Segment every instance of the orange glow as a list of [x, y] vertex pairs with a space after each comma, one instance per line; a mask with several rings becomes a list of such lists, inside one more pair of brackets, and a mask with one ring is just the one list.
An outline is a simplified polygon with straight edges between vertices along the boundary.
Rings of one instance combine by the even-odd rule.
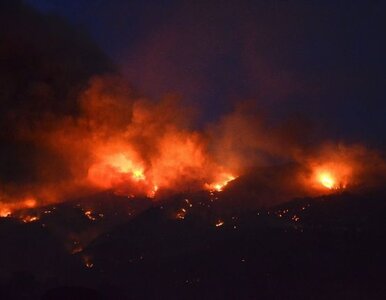
[[[137, 182], [146, 180], [144, 170], [140, 163], [136, 163], [130, 158], [135, 156], [128, 153], [121, 152], [121, 153], [106, 153], [97, 154], [99, 160], [89, 168], [88, 174], [88, 178], [91, 182], [97, 186], [104, 188], [110, 188], [118, 184], [123, 181], [128, 181], [126, 180]], [[106, 149], [101, 150], [104, 152], [109, 151]]]
[[182, 132], [171, 130], [168, 134], [164, 135], [159, 141], [158, 146], [158, 154], [151, 159], [151, 166], [149, 178], [152, 182], [151, 186], [157, 185], [159, 189], [180, 189], [182, 184], [186, 184], [188, 182], [192, 183], [196, 180], [200, 180], [208, 169], [209, 161], [203, 145], [198, 135], [194, 133]]
[[25, 132], [26, 137], [34, 141], [39, 148], [52, 152], [57, 170], [44, 162], [44, 157], [36, 172], [38, 179], [32, 184], [23, 186], [19, 191], [10, 186], [5, 193], [4, 203], [12, 203], [11, 207], [12, 211], [45, 205], [109, 189], [116, 194], [132, 197], [142, 197], [155, 198], [175, 192], [197, 191], [204, 187], [212, 191], [222, 191], [229, 182], [236, 178], [231, 173], [242, 170], [238, 159], [228, 159], [232, 153], [231, 149], [216, 146], [217, 143], [207, 128], [200, 132], [194, 129], [191, 114], [186, 106], [181, 104], [173, 97], [166, 97], [158, 101], [150, 101], [137, 97], [125, 82], [113, 76], [97, 76], [90, 79], [89, 86], [78, 96], [79, 112], [76, 116], [56, 119], [52, 123], [50, 118], [41, 125], [42, 131], [38, 129]]
[[227, 185], [230, 182], [237, 178], [237, 177], [234, 176], [230, 174], [222, 174], [220, 177], [222, 178], [218, 181], [210, 184], [205, 184], [205, 188], [209, 190], [210, 191], [214, 191], [221, 192]]
[[[145, 99], [118, 76], [107, 75], [91, 77], [88, 84], [72, 103], [78, 103], [76, 107], [69, 106], [76, 114], [45, 115], [35, 126], [24, 128], [30, 122], [21, 122], [21, 128], [15, 131], [15, 141], [28, 141], [36, 152], [25, 170], [31, 170], [31, 180], [5, 184], [1, 182], [0, 199], [0, 216], [7, 216], [11, 213], [18, 215], [18, 211], [91, 195], [107, 190], [132, 199], [139, 197], [152, 198], [156, 201], [173, 193], [195, 192], [204, 189], [208, 190], [211, 202], [221, 198], [218, 193], [229, 188], [229, 183], [248, 170], [253, 171], [269, 165], [271, 161], [295, 162], [299, 167], [293, 177], [280, 184], [286, 197], [297, 193], [314, 195], [362, 184], [366, 180], [382, 181], [377, 172], [384, 174], [386, 167], [382, 157], [360, 146], [347, 146], [339, 144], [323, 144], [304, 147], [296, 142], [298, 134], [282, 131], [281, 126], [269, 126], [270, 130], [265, 129], [265, 121], [255, 114], [254, 109], [250, 110], [248, 105], [241, 105], [230, 115], [219, 118], [219, 122], [204, 127], [198, 126], [194, 119], [196, 112], [188, 108], [185, 102], [179, 103], [176, 97], [167, 95], [155, 101]], [[262, 183], [271, 188], [270, 176], [261, 175]], [[291, 190], [291, 194], [286, 192], [287, 188]], [[99, 218], [96, 214], [88, 216]], [[373, 176], [364, 176], [365, 172]], [[260, 181], [260, 174], [255, 179]]]
[[345, 189], [353, 175], [352, 167], [347, 163], [342, 162], [338, 163], [333, 163], [329, 162], [331, 163], [326, 163], [322, 165], [315, 167], [313, 172], [314, 172], [313, 179], [317, 187], [326, 189], [333, 190]]
[[29, 197], [25, 199], [24, 202], [25, 207], [30, 208], [31, 208], [35, 207], [37, 203], [36, 199], [32, 197]]
[[303, 162], [307, 169], [308, 174], [303, 177], [302, 181], [311, 195], [317, 195], [328, 191], [333, 192], [370, 184], [374, 180], [375, 176], [371, 178], [365, 174], [375, 174], [385, 169], [385, 165], [383, 161], [376, 152], [371, 151], [361, 146], [348, 146], [342, 145], [326, 144]]
[[28, 223], [38, 221], [39, 219], [39, 217], [37, 216], [25, 216], [20, 219], [25, 223]]
[[132, 178], [137, 181], [146, 179], [145, 178], [142, 168], [134, 165], [135, 164], [122, 153], [118, 153], [110, 156], [106, 158], [106, 164], [110, 166], [116, 170], [117, 172], [125, 174], [131, 174]]
[[150, 198], [154, 198], [156, 194], [156, 193], [158, 190], [158, 186], [156, 185], [154, 185], [153, 189], [147, 193], [147, 197]]
[[311, 179], [313, 188], [318, 190], [325, 189], [333, 191], [345, 189], [350, 182], [353, 181], [354, 175], [354, 168], [349, 161], [337, 161], [339, 162], [331, 161], [327, 161], [329, 162], [315, 164], [312, 168], [312, 175]]
[[22, 197], [13, 199], [11, 198], [6, 198], [8, 201], [13, 200], [13, 202], [2, 203], [0, 200], [0, 217], [9, 217], [12, 213], [16, 214], [16, 216], [19, 215], [19, 217], [22, 221], [26, 223], [30, 222], [35, 221], [39, 218], [31, 216], [24, 216], [17, 213], [20, 210], [29, 209], [34, 208], [39, 204], [36, 198], [32, 196], [27, 196], [29, 197]]
[[0, 217], [5, 218], [5, 217], [9, 217], [11, 215], [11, 211], [9, 209], [5, 208], [0, 208]]
[[328, 172], [326, 171], [327, 172], [322, 172], [316, 176], [318, 176], [318, 178], [319, 182], [325, 187], [329, 189], [332, 189], [336, 187], [336, 181], [334, 177]]
[[227, 173], [223, 173], [219, 176], [213, 176], [220, 167], [211, 161], [199, 135], [174, 129], [170, 129], [168, 133], [156, 138], [152, 146], [157, 148], [148, 150], [154, 155], [146, 157], [132, 145], [119, 139], [114, 139], [93, 148], [93, 161], [88, 170], [87, 180], [90, 184], [101, 189], [112, 189], [119, 194], [132, 195], [145, 195], [149, 198], [154, 198], [159, 190], [179, 190], [184, 188], [199, 189], [204, 183], [206, 178], [218, 178], [217, 182], [210, 185], [204, 185], [211, 190], [221, 191], [235, 177]]

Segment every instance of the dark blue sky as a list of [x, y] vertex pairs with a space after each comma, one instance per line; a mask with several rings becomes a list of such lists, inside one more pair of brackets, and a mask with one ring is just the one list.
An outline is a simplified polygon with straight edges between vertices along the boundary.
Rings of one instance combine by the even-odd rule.
[[28, 0], [27, 2], [41, 11], [61, 15], [75, 25], [88, 31], [99, 46], [107, 53], [134, 85], [146, 95], [157, 98], [168, 92], [177, 92], [187, 101], [202, 108], [204, 120], [212, 120], [232, 109], [233, 103], [240, 100], [253, 99], [259, 109], [273, 122], [295, 116], [305, 116], [313, 120], [333, 137], [357, 140], [367, 140], [379, 145], [386, 143], [386, 95], [385, 88], [386, 70], [385, 47], [386, 7], [385, 1], [173, 1], [146, 1]]

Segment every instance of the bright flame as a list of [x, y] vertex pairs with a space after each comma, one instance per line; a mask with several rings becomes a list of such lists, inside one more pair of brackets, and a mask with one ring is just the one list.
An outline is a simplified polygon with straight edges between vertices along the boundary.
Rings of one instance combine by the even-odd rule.
[[36, 207], [37, 203], [37, 200], [33, 197], [28, 197], [24, 199], [17, 199], [20, 201], [16, 201], [13, 203], [2, 203], [0, 200], [0, 217], [7, 217], [17, 210], [28, 208], [32, 208]]
[[[204, 184], [207, 189], [220, 192], [235, 177], [231, 174], [217, 171], [220, 167], [216, 164], [211, 162], [204, 146], [198, 135], [194, 133], [178, 132], [172, 130], [155, 141], [152, 147], [156, 147], [153, 156], [147, 157], [133, 145], [118, 139], [109, 141], [93, 148], [93, 156], [87, 177], [89, 184], [102, 189], [112, 189], [119, 194], [134, 195], [145, 195], [149, 198], [154, 198], [159, 189], [166, 190], [179, 189], [186, 186], [199, 189], [208, 179], [204, 176], [217, 179], [213, 184]], [[221, 174], [216, 177], [212, 174]]]
[[[155, 198], [174, 192], [196, 191], [205, 187], [212, 191], [221, 191], [235, 177], [227, 172], [241, 171], [241, 165], [237, 159], [230, 161], [222, 157], [217, 149], [217, 143], [209, 130], [200, 131], [191, 129], [191, 114], [185, 105], [180, 105], [174, 97], [166, 97], [160, 101], [155, 102], [136, 97], [125, 83], [118, 78], [108, 76], [92, 78], [87, 89], [79, 97], [79, 114], [73, 118], [64, 118], [51, 123], [49, 118], [46, 131], [28, 131], [28, 137], [34, 140], [38, 146], [53, 152], [59, 161], [58, 176], [53, 176], [57, 170], [44, 163], [37, 173], [39, 177], [35, 184], [23, 187], [22, 198], [18, 195], [16, 199], [7, 199], [6, 203], [18, 202], [17, 206], [11, 206], [12, 211], [61, 201], [103, 190], [110, 190], [117, 194], [131, 197], [142, 197]], [[228, 153], [232, 150], [220, 148], [222, 153]], [[24, 199], [32, 194], [37, 198]], [[221, 162], [227, 162], [227, 169], [223, 166]], [[15, 192], [9, 187], [10, 194]]]
[[4, 192], [0, 191], [0, 216], [6, 216], [19, 210], [76, 198], [102, 190], [109, 190], [129, 198], [146, 196], [152, 198], [165, 196], [172, 192], [196, 191], [205, 187], [211, 195], [211, 201], [217, 200], [218, 192], [224, 191], [229, 183], [247, 169], [265, 165], [265, 157], [272, 157], [276, 161], [293, 161], [300, 164], [299, 174], [290, 182], [298, 184], [301, 180], [301, 190], [317, 193], [344, 188], [349, 182], [351, 186], [361, 184], [363, 171], [384, 170], [377, 165], [384, 165], [383, 159], [362, 147], [338, 145], [320, 145], [316, 152], [294, 145], [289, 147], [292, 136], [282, 136], [283, 130], [264, 130], [264, 121], [248, 111], [250, 105], [240, 105], [235, 112], [222, 118], [220, 122], [203, 130], [192, 130], [193, 126], [190, 109], [178, 103], [175, 97], [166, 97], [159, 101], [149, 101], [138, 96], [121, 78], [113, 76], [96, 76], [90, 80], [88, 87], [77, 99], [76, 116], [66, 115], [62, 118], [53, 118], [48, 113], [43, 122], [32, 128], [24, 128], [24, 121], [19, 128], [15, 127], [15, 141], [29, 141], [36, 149], [36, 167], [30, 170], [36, 179], [32, 183], [6, 186]]
[[325, 187], [329, 189], [334, 189], [336, 186], [336, 181], [334, 177], [328, 172], [323, 172], [319, 174], [318, 177], [319, 182]]
[[[346, 189], [349, 187], [355, 187], [370, 184], [377, 181], [375, 174], [379, 174], [383, 174], [386, 166], [382, 158], [374, 151], [368, 150], [361, 146], [347, 146], [340, 144], [336, 145], [332, 144], [325, 144], [311, 156], [306, 158], [305, 162], [307, 167], [307, 174], [303, 179], [305, 185], [309, 188], [312, 193], [317, 194], [328, 190], [333, 191]], [[374, 174], [369, 177], [367, 178], [366, 174]]]
[[5, 218], [10, 216], [11, 215], [11, 211], [9, 209], [5, 208], [0, 208], [0, 217]]
[[212, 192], [215, 191], [219, 192], [223, 191], [224, 187], [228, 185], [228, 183], [232, 181], [238, 177], [236, 177], [230, 174], [222, 174], [220, 180], [216, 182], [209, 184], [205, 184], [205, 188]]
[[130, 180], [136, 182], [142, 181], [146, 179], [143, 167], [139, 165], [134, 163], [130, 158], [129, 160], [130, 154], [118, 153], [103, 155], [99, 159], [98, 163], [93, 164], [90, 168], [88, 172], [88, 177], [91, 182], [100, 187], [109, 188], [125, 180]]
[[352, 176], [352, 168], [346, 163], [327, 163], [322, 165], [321, 165], [314, 168], [314, 182], [318, 188], [322, 187], [330, 190], [334, 190], [345, 189], [348, 183]]
[[106, 158], [106, 164], [110, 166], [115, 169], [118, 173], [129, 174], [131, 174], [133, 180], [137, 181], [144, 180], [145, 178], [144, 171], [142, 167], [138, 166], [135, 165], [133, 161], [132, 161], [126, 156], [122, 153], [118, 153], [110, 156]]

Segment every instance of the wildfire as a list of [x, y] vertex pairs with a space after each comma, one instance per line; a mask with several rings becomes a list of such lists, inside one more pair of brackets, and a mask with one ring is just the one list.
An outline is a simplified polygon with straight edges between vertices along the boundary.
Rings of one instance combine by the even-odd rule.
[[156, 193], [158, 190], [158, 186], [156, 185], [154, 185], [153, 189], [149, 192], [147, 193], [147, 197], [150, 198], [154, 198], [156, 194]]
[[36, 207], [38, 203], [37, 199], [34, 197], [31, 196], [23, 198], [18, 198], [13, 202], [6, 203], [2, 203], [1, 198], [0, 201], [0, 217], [8, 217], [13, 213], [18, 210], [24, 209], [28, 209]]
[[40, 219], [38, 216], [30, 216], [28, 215], [23, 217], [20, 219], [24, 222], [22, 223], [29, 223], [37, 221]]
[[116, 153], [112, 154], [103, 155], [99, 159], [100, 161], [91, 166], [89, 170], [88, 176], [89, 180], [98, 186], [109, 188], [120, 182], [128, 179], [132, 181], [137, 182], [142, 181], [146, 179], [143, 167], [133, 162], [133, 160], [129, 158], [134, 155], [130, 153]]
[[[38, 160], [33, 165], [34, 183], [6, 186], [4, 199], [0, 199], [0, 216], [4, 217], [21, 210], [61, 201], [105, 190], [130, 198], [141, 197], [155, 198], [174, 193], [195, 191], [205, 188], [210, 194], [210, 200], [215, 202], [231, 181], [248, 169], [265, 165], [265, 157], [271, 157], [276, 161], [292, 160], [302, 167], [294, 181], [303, 185], [299, 188], [308, 192], [317, 193], [344, 188], [349, 184], [357, 183], [363, 169], [376, 170], [383, 160], [362, 147], [335, 145], [319, 145], [310, 152], [300, 148], [284, 149], [288, 139], [281, 141], [281, 131], [264, 131], [264, 122], [258, 117], [243, 110], [248, 107], [243, 105], [233, 113], [221, 119], [219, 123], [204, 129], [197, 129], [186, 105], [178, 103], [174, 97], [166, 97], [159, 101], [150, 101], [136, 95], [119, 76], [94, 76], [76, 100], [79, 105], [74, 116], [54, 119], [46, 118], [40, 125], [27, 130], [15, 130], [22, 135], [15, 137], [15, 142], [26, 138], [36, 146]], [[88, 218], [100, 218], [90, 214]], [[277, 137], [274, 132], [280, 132]]]
[[[310, 172], [306, 179], [305, 183], [315, 192], [320, 192], [328, 190], [332, 191], [343, 190], [352, 187], [370, 185], [377, 181], [378, 175], [384, 173], [386, 169], [385, 163], [378, 153], [367, 149], [362, 146], [347, 146], [340, 144], [336, 145], [332, 144], [327, 144], [321, 147], [319, 151], [314, 153], [312, 157], [307, 158], [306, 164]], [[365, 174], [372, 174], [371, 178]]]
[[314, 179], [319, 186], [330, 190], [334, 190], [345, 189], [347, 185], [349, 179], [352, 174], [352, 169], [348, 165], [344, 164], [331, 164], [316, 168], [314, 172]]
[[[7, 199], [7, 203], [18, 203], [18, 207], [11, 206], [12, 211], [39, 206], [45, 204], [64, 201], [82, 194], [105, 190], [110, 190], [116, 194], [123, 195], [130, 198], [141, 197], [155, 198], [159, 195], [165, 195], [171, 192], [197, 191], [205, 187], [208, 191], [221, 192], [229, 182], [236, 178], [231, 172], [240, 169], [240, 163], [236, 158], [227, 163], [227, 168], [218, 162], [228, 160], [222, 156], [222, 142], [215, 142], [215, 136], [208, 131], [193, 130], [194, 126], [186, 105], [180, 105], [176, 99], [167, 97], [157, 102], [135, 97], [123, 81], [113, 76], [91, 78], [87, 89], [79, 95], [79, 113], [77, 117], [60, 119], [43, 131], [30, 132], [31, 138], [35, 138], [38, 146], [53, 152], [59, 161], [58, 182], [52, 181], [52, 175], [57, 171], [47, 166], [48, 172], [37, 172], [41, 177], [33, 186], [23, 186], [23, 197], [33, 195], [37, 198]], [[220, 135], [226, 135], [227, 130]]]
[[5, 218], [10, 216], [11, 215], [11, 211], [9, 209], [5, 208], [0, 208], [0, 217]]
[[[148, 157], [142, 150], [137, 148], [129, 142], [119, 139], [107, 142], [93, 149], [93, 161], [88, 169], [87, 180], [93, 186], [103, 189], [112, 189], [119, 194], [132, 195], [141, 195], [150, 198], [155, 198], [156, 194], [160, 189], [171, 190], [178, 190], [186, 186], [197, 188], [205, 183], [205, 174], [208, 178], [212, 177], [218, 167], [216, 164], [210, 162], [208, 157], [198, 135], [194, 134], [176, 132], [172, 132], [162, 136], [157, 144], [148, 146], [154, 148], [147, 151], [156, 153], [152, 156]], [[226, 176], [225, 178], [221, 177], [215, 188], [220, 191], [233, 177]]]
[[205, 184], [205, 188], [212, 192], [214, 191], [219, 192], [223, 191], [223, 190], [228, 184], [230, 182], [238, 178], [230, 174], [223, 174], [221, 175], [221, 180], [218, 180], [220, 181], [209, 184]]
[[320, 172], [322, 173], [318, 174], [318, 179], [321, 184], [325, 187], [329, 189], [333, 189], [336, 188], [336, 182], [335, 178], [330, 174], [332, 173], [326, 172]]
[[32, 208], [36, 206], [37, 202], [37, 200], [33, 197], [27, 197], [24, 201], [24, 205], [28, 208]]

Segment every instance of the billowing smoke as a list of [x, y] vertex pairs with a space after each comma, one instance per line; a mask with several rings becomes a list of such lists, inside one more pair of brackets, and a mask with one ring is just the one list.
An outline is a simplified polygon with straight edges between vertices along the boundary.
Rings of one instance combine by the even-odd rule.
[[[105, 72], [111, 69], [111, 64], [105, 56], [90, 40], [86, 34], [69, 26], [62, 20], [56, 17], [37, 14], [34, 10], [22, 4], [22, 1], [0, 1], [0, 35], [1, 39], [0, 50], [1, 63], [0, 74], [0, 111], [1, 115], [0, 126], [0, 194], [7, 194], [12, 196], [31, 189], [29, 193], [33, 193], [33, 188], [43, 181], [54, 184], [60, 182], [69, 175], [63, 161], [57, 152], [39, 143], [36, 137], [36, 132], [45, 130], [49, 123], [54, 123], [68, 116], [75, 116], [78, 112], [77, 96], [92, 75]], [[2, 195], [2, 202], [6, 201]]]
[[2, 115], [0, 143], [1, 147], [0, 164], [0, 207], [3, 211], [49, 203], [103, 190], [112, 190], [119, 194], [144, 196], [152, 198], [180, 191], [193, 191], [206, 188], [220, 191], [230, 181], [249, 172], [259, 172], [257, 168], [290, 163], [298, 165], [279, 179], [280, 171], [266, 181], [262, 172], [259, 180], [269, 186], [269, 181], [284, 185], [275, 188], [289, 191], [294, 189], [301, 192], [316, 191], [323, 186], [328, 189], [336, 189], [361, 183], [361, 176], [374, 169], [370, 177], [376, 177], [385, 171], [384, 164], [380, 156], [360, 146], [351, 147], [332, 144], [326, 146], [317, 138], [313, 138], [308, 122], [297, 119], [277, 125], [268, 125], [255, 107], [247, 102], [239, 105], [234, 112], [221, 118], [216, 124], [211, 124], [199, 131], [195, 129], [195, 108], [188, 108], [174, 96], [167, 96], [157, 101], [146, 99], [133, 89], [125, 79], [112, 69], [108, 61], [86, 36], [67, 26], [65, 22], [46, 16], [42, 16], [17, 2], [3, 5], [1, 16], [1, 34], [5, 42], [0, 45], [2, 61], [0, 106]]

